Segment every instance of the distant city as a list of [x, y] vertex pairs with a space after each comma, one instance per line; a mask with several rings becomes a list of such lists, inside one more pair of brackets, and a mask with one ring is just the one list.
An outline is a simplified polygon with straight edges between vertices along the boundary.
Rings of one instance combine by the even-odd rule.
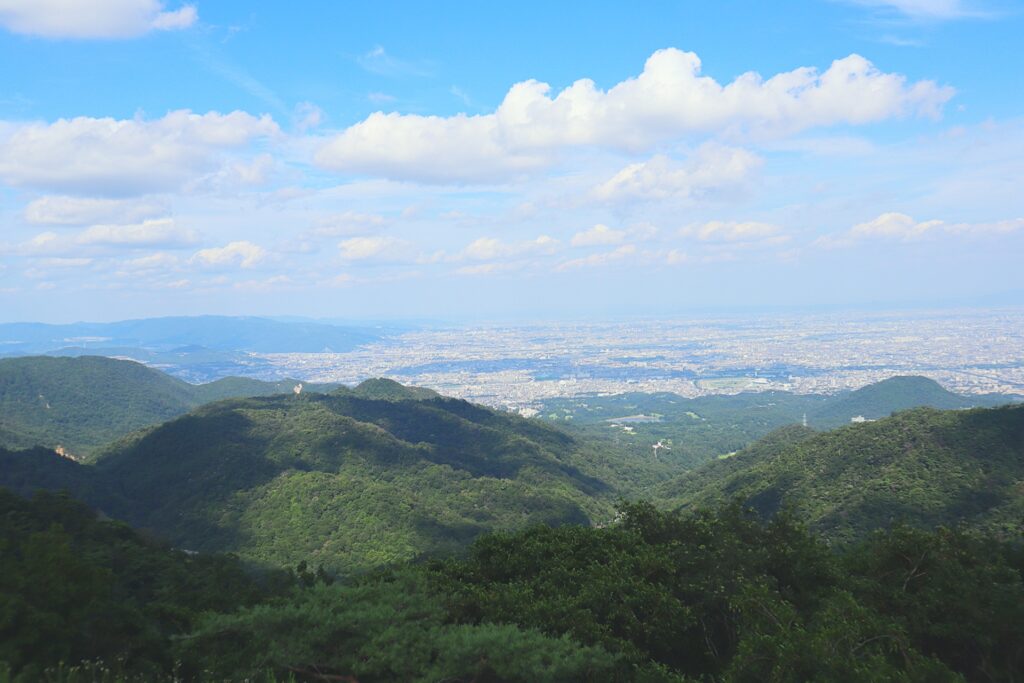
[[497, 325], [409, 331], [341, 353], [254, 353], [251, 372], [266, 377], [290, 376], [310, 381], [352, 383], [380, 375], [488, 405], [530, 414], [547, 398], [628, 392], [672, 392], [687, 397], [780, 389], [798, 393], [827, 393], [856, 388], [899, 374], [922, 374], [959, 393], [1024, 395], [1024, 311], [1019, 309], [837, 315], [839, 314], [729, 319], [652, 320], [609, 323], [550, 323], [516, 326]]

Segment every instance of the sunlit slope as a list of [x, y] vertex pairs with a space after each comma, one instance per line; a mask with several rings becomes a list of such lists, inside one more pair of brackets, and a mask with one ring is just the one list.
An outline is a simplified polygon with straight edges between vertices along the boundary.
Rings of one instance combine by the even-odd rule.
[[736, 497], [765, 514], [772, 514], [788, 504], [815, 528], [838, 540], [849, 540], [899, 521], [925, 527], [963, 523], [1009, 536], [1021, 536], [1024, 517], [1024, 406], [948, 411], [923, 408], [901, 412], [889, 418], [816, 434], [794, 426], [768, 436], [732, 457], [712, 462], [661, 487], [660, 498], [674, 505], [693, 508]]
[[[537, 523], [584, 523], [610, 518], [611, 496], [608, 485], [577, 470], [581, 457], [574, 439], [552, 428], [453, 399], [365, 399], [344, 390], [336, 394], [285, 395], [225, 401], [205, 406], [183, 417], [130, 436], [104, 450], [93, 467], [36, 458], [41, 483], [68, 485], [68, 467], [77, 468], [83, 498], [108, 513], [194, 551], [234, 551], [246, 558], [268, 564], [289, 565], [305, 560], [345, 572], [434, 553], [456, 550], [485, 530], [518, 528]], [[19, 470], [0, 462], [0, 473], [19, 471], [19, 491], [32, 487], [24, 457]]]

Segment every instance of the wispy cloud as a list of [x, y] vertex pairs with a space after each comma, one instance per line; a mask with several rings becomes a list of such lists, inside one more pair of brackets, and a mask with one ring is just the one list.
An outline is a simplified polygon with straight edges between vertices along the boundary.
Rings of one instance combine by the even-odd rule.
[[979, 3], [968, 0], [846, 0], [848, 3], [871, 8], [884, 13], [900, 15], [915, 20], [943, 20], [991, 18], [995, 16], [994, 12], [983, 7]]
[[403, 59], [394, 56], [387, 52], [384, 47], [378, 45], [356, 58], [357, 63], [366, 71], [386, 77], [430, 77], [434, 75], [431, 67], [427, 62]]

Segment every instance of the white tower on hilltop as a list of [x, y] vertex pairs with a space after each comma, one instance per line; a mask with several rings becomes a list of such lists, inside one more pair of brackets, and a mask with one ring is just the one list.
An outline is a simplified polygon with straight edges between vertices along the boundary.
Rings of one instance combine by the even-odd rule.
[[808, 428], [808, 424], [806, 412], [803, 414], [802, 425], [804, 428]]

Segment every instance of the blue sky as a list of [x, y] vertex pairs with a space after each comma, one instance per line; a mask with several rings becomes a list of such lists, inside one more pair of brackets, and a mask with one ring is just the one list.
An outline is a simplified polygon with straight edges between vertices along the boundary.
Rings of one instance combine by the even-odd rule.
[[352, 3], [183, 3], [152, 0], [0, 0], [0, 319], [61, 321], [173, 314], [287, 314], [330, 317], [507, 318], [654, 315], [745, 307], [1024, 304], [1020, 262], [1024, 249], [1024, 113], [1023, 4], [993, 0], [593, 3]]

